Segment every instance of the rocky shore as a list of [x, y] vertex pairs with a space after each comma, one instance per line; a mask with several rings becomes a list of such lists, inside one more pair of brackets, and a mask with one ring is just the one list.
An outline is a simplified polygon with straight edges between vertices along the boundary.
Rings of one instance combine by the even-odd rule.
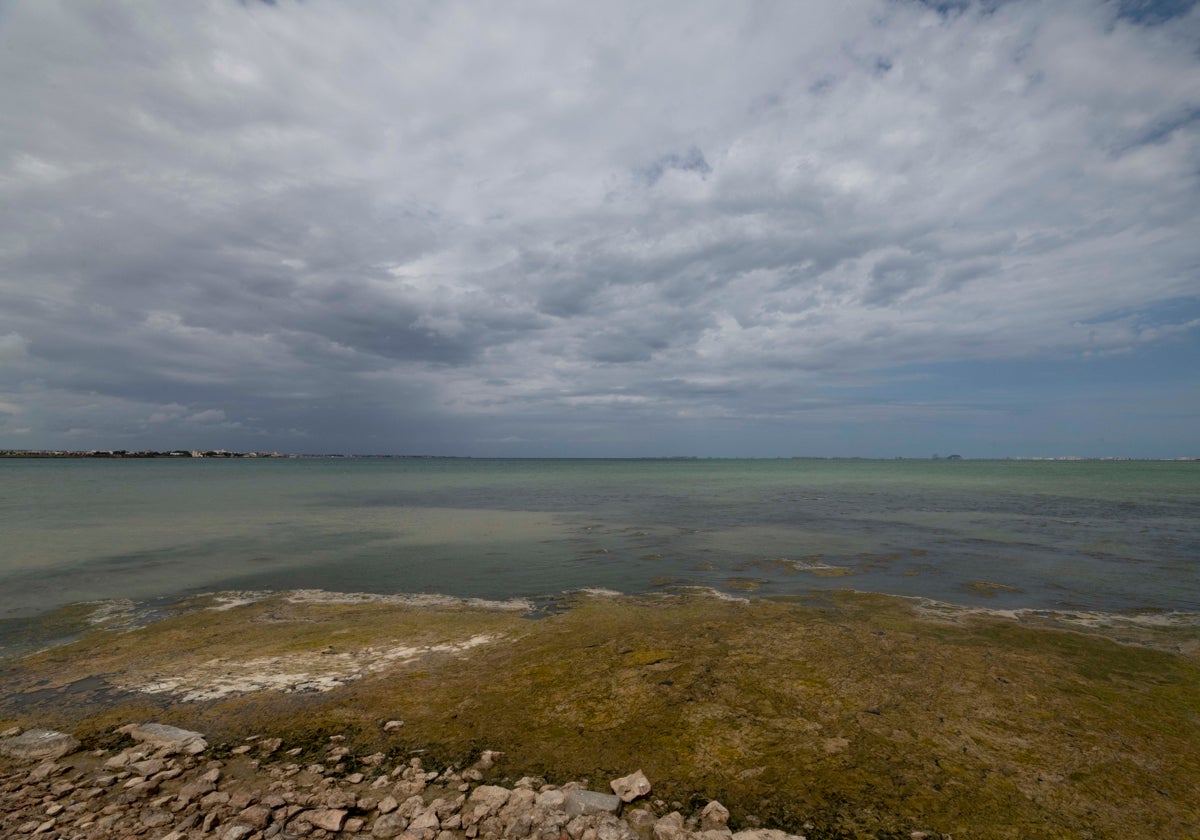
[[[731, 601], [696, 595], [668, 597], [581, 596], [563, 611], [533, 616], [500, 605], [291, 592], [251, 598], [244, 593], [203, 596], [141, 623], [109, 610], [76, 640], [0, 663], [0, 837], [113, 838], [402, 836], [407, 840], [723, 840], [750, 840], [769, 828], [814, 840], [1055, 837], [1059, 838], [1194, 837], [1200, 802], [1200, 625], [1170, 616], [1001, 615], [850, 592], [825, 595], [820, 602]], [[161, 747], [130, 721], [151, 721], [197, 731], [186, 746]], [[641, 769], [653, 789], [617, 806], [609, 783]], [[712, 800], [730, 812], [724, 827], [702, 819]], [[35, 727], [71, 734], [38, 736]]]
[[0, 746], [0, 835], [48, 840], [122, 840], [126, 838], [250, 840], [365, 837], [422, 840], [804, 840], [782, 831], [759, 827], [732, 832], [729, 811], [716, 800], [685, 816], [682, 803], [650, 798], [652, 786], [641, 770], [608, 783], [612, 793], [589, 790], [583, 780], [556, 786], [539, 777], [524, 776], [509, 784], [485, 784], [486, 775], [496, 775], [504, 756], [485, 750], [470, 767], [426, 768], [420, 755], [395, 763], [382, 753], [354, 755], [340, 735], [331, 736], [319, 762], [299, 763], [301, 748], [287, 749], [281, 738], [250, 737], [216, 757], [201, 733], [156, 723], [123, 725], [115, 732], [128, 744], [119, 748], [84, 751], [70, 734], [38, 729], [5, 731]]

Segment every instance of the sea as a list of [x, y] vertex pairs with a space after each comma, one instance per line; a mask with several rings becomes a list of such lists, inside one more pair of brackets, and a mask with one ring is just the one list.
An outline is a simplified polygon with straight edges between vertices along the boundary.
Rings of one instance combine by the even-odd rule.
[[643, 459], [292, 458], [226, 459], [0, 459], [0, 657], [44, 641], [62, 628], [48, 619], [73, 604], [116, 601], [147, 609], [201, 593], [305, 589], [386, 594], [419, 593], [551, 605], [571, 593], [590, 588], [631, 594], [705, 589], [731, 597], [809, 597], [834, 588], [879, 592], [996, 609], [1075, 610], [1114, 612], [1200, 612], [1200, 462], [1097, 461], [781, 459], [777, 460]]

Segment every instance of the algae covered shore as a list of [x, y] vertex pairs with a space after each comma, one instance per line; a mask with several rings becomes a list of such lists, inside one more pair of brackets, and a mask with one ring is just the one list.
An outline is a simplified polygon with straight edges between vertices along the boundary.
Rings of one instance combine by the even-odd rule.
[[430, 765], [469, 766], [485, 749], [504, 753], [494, 777], [607, 780], [643, 767], [660, 801], [690, 810], [716, 798], [730, 809], [732, 827], [763, 825], [821, 837], [911, 837], [914, 831], [963, 837], [1200, 837], [1200, 629], [1192, 618], [1169, 614], [1117, 617], [1030, 613], [999, 615], [880, 595], [840, 592], [805, 600], [729, 600], [698, 593], [650, 596], [583, 595], [533, 621], [518, 605], [288, 593], [243, 598], [204, 597], [177, 605], [152, 622], [133, 628], [117, 610], [77, 640], [0, 665], [0, 728], [38, 725], [72, 732], [91, 748], [112, 746], [115, 728], [131, 720], [153, 720], [203, 731], [219, 754], [254, 736], [277, 738], [315, 761], [335, 735], [355, 754], [424, 755]]

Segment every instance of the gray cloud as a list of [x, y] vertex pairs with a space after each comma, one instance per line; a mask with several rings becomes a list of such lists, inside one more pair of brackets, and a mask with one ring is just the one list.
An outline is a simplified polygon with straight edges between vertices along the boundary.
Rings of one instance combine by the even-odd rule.
[[[482, 9], [466, 4], [41, 3], [0, 10], [0, 398], [0, 446], [145, 440], [146, 445], [549, 453], [496, 441], [530, 441], [565, 452], [645, 452], [678, 438], [729, 455], [741, 439], [763, 439], [764, 455], [787, 442], [786, 423], [885, 425], [888, 417], [958, 415], [948, 394], [904, 407], [883, 392], [890, 370], [976, 361], [1061, 359], [1194, 344], [1200, 147], [1200, 12], [1190, 3], [925, 3], [890, 0], [766, 7], [620, 6]], [[1180, 314], [1150, 331], [1104, 315], [1170, 305]], [[848, 398], [843, 384], [876, 382]], [[812, 440], [848, 441], [840, 430]]]

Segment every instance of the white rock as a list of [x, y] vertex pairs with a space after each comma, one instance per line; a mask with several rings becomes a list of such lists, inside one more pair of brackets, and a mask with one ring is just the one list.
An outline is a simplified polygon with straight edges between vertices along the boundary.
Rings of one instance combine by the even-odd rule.
[[641, 769], [631, 774], [611, 781], [610, 786], [614, 793], [623, 801], [628, 803], [651, 792], [651, 785]]

